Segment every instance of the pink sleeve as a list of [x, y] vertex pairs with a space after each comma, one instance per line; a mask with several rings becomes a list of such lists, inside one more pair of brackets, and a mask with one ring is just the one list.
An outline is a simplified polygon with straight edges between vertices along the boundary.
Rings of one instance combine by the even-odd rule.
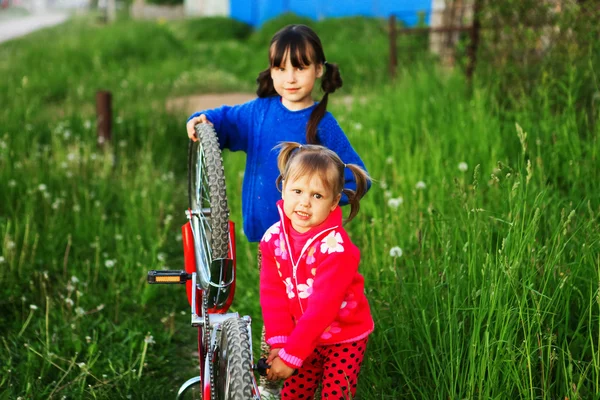
[[289, 311], [289, 300], [287, 295], [285, 283], [279, 275], [272, 248], [267, 242], [260, 242], [261, 260], [260, 285], [260, 302], [266, 333], [266, 341], [274, 348], [283, 347], [294, 328], [294, 322], [292, 316]]

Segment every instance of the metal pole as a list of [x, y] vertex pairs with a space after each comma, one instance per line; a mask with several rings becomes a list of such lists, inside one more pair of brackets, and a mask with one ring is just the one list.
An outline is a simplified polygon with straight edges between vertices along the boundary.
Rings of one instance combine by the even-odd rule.
[[467, 51], [468, 60], [468, 64], [466, 70], [466, 75], [469, 85], [471, 84], [473, 74], [475, 69], [476, 61], [477, 50], [480, 36], [480, 16], [481, 4], [480, 0], [474, 0], [473, 7], [473, 19], [472, 28], [470, 32], [470, 42]]
[[111, 104], [112, 100], [112, 96], [110, 92], [106, 91], [97, 91], [96, 96], [97, 129], [97, 144], [102, 147], [104, 144], [109, 143], [111, 139], [112, 117], [112, 108]]
[[390, 15], [389, 20], [389, 39], [390, 47], [389, 52], [390, 50], [389, 58], [390, 56], [389, 63], [389, 70], [390, 76], [392, 80], [395, 78], [396, 74], [397, 61], [396, 30], [396, 19], [395, 15]]

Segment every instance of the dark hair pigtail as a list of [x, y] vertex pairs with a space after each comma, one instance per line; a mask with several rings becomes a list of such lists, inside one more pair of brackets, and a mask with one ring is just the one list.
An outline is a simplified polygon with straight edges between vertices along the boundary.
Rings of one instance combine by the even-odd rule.
[[324, 96], [312, 112], [306, 130], [306, 140], [308, 144], [319, 144], [317, 136], [319, 123], [326, 113], [328, 101], [328, 95], [335, 92], [338, 89], [342, 87], [343, 83], [337, 64], [326, 63], [323, 65], [324, 71], [321, 81], [321, 88], [324, 92]]
[[260, 72], [256, 80], [258, 85], [256, 93], [257, 93], [257, 96], [262, 98], [272, 96], [277, 94], [272, 81], [270, 67], [265, 70]]
[[349, 223], [358, 213], [360, 208], [360, 201], [366, 193], [368, 189], [368, 183], [370, 180], [369, 176], [360, 166], [353, 164], [347, 164], [346, 168], [350, 169], [355, 178], [356, 184], [356, 190], [346, 189], [341, 190], [348, 198], [351, 209], [350, 213], [348, 217], [343, 223]]
[[288, 165], [290, 159], [295, 149], [301, 148], [301, 144], [296, 142], [282, 142], [274, 148], [279, 148], [280, 150], [277, 160], [278, 169], [280, 173], [276, 180], [276, 185], [278, 189], [282, 181]]

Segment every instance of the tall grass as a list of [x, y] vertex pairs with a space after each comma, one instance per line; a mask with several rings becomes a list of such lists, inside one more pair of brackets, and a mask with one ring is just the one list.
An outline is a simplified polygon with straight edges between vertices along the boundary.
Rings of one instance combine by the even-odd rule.
[[[375, 182], [357, 217], [347, 228], [362, 252], [362, 267], [376, 324], [358, 386], [362, 399], [598, 398], [600, 371], [599, 345], [600, 273], [598, 122], [583, 114], [574, 101], [557, 110], [553, 101], [555, 87], [562, 84], [566, 97], [577, 90], [568, 81], [546, 82], [534, 94], [520, 98], [518, 107], [506, 108], [489, 82], [476, 82], [470, 95], [461, 75], [439, 71], [431, 64], [406, 65], [394, 84], [383, 84], [384, 63], [364, 61], [361, 46], [349, 48], [345, 43], [365, 37], [374, 42], [367, 56], [385, 58], [384, 34], [378, 21], [322, 21], [319, 26], [341, 35], [323, 38], [329, 58], [340, 64], [349, 88], [333, 95], [330, 108], [362, 156]], [[0, 398], [173, 398], [179, 385], [196, 372], [194, 330], [189, 327], [188, 307], [182, 287], [150, 286], [144, 282], [147, 269], [182, 268], [180, 232], [186, 206], [184, 112], [171, 115], [163, 111], [166, 97], [196, 91], [253, 88], [253, 79], [266, 61], [262, 38], [273, 33], [261, 30], [239, 41], [243, 28], [227, 28], [233, 37], [207, 43], [197, 25], [121, 22], [107, 27], [83, 20], [0, 46], [0, 103], [0, 195]], [[260, 323], [257, 293], [256, 248], [243, 240], [240, 195], [244, 158], [240, 153], [224, 154], [230, 204], [238, 235], [238, 284], [233, 310], [253, 316], [256, 341]], [[109, 148], [98, 148], [95, 139], [94, 92], [100, 88], [112, 90], [115, 101], [114, 140]], [[200, 32], [189, 41], [185, 32]]]
[[[472, 99], [464, 96], [464, 81], [456, 76], [443, 78], [430, 69], [413, 72], [406, 71], [398, 83], [370, 96], [354, 111], [335, 110], [347, 119], [345, 126], [357, 148], [369, 148], [367, 165], [378, 183], [365, 200], [360, 222], [350, 227], [363, 252], [363, 266], [378, 327], [369, 344], [369, 362], [362, 380], [363, 398], [413, 398], [417, 399], [512, 398], [594, 398], [598, 397], [599, 249], [598, 125], [578, 135], [578, 111], [575, 107], [551, 113], [542, 89], [538, 97], [525, 100], [518, 112], [501, 112], [484, 89], [476, 89]], [[391, 257], [392, 247], [401, 247], [402, 257]]]

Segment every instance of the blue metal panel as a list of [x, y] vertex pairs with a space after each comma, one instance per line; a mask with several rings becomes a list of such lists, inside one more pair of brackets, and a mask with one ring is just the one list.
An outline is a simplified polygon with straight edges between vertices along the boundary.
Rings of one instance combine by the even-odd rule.
[[257, 24], [256, 23], [256, 19], [253, 10], [255, 1], [239, 0], [230, 0], [230, 17], [237, 20], [253, 25]]
[[387, 17], [391, 15], [396, 15], [397, 19], [402, 21], [409, 26], [413, 26], [419, 22], [419, 13], [424, 13], [425, 23], [429, 25], [431, 10], [431, 0], [397, 0], [391, 1], [379, 0], [381, 1], [371, 0], [378, 3], [379, 15], [383, 17]]
[[230, 0], [231, 17], [251, 24], [255, 26], [260, 26], [266, 21], [286, 12], [290, 12], [317, 20], [332, 17], [361, 16], [386, 18], [393, 14], [400, 20], [409, 26], [415, 25], [419, 20], [419, 13], [423, 13], [425, 22], [429, 24], [431, 7], [431, 0]]

